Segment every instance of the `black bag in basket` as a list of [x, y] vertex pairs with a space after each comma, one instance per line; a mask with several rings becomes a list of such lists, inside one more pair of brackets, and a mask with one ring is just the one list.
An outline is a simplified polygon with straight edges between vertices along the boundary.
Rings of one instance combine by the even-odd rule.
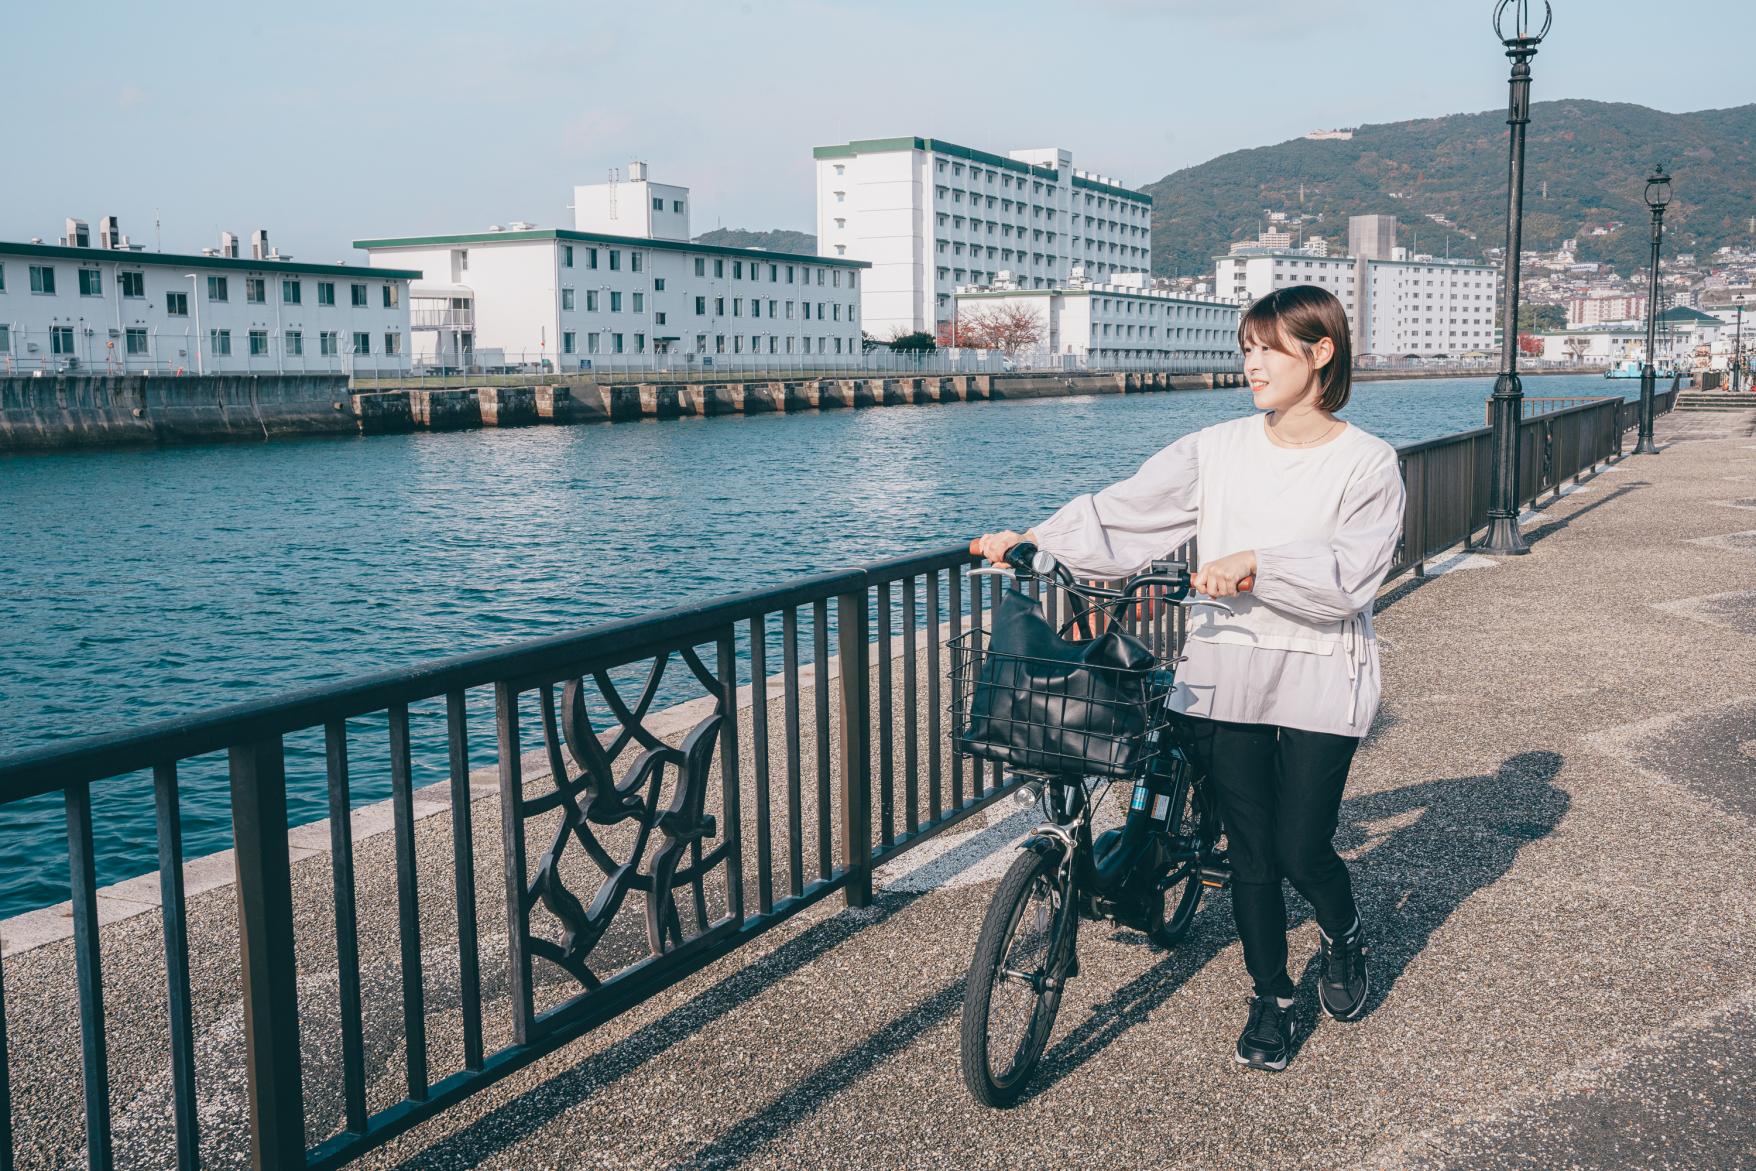
[[1034, 771], [1112, 776], [1130, 776], [1137, 763], [1150, 713], [1150, 686], [1157, 658], [1140, 640], [1114, 626], [1093, 641], [1075, 642], [1060, 636], [1029, 595], [1009, 588], [993, 614], [990, 638], [969, 701], [969, 717], [958, 747], [970, 755]]

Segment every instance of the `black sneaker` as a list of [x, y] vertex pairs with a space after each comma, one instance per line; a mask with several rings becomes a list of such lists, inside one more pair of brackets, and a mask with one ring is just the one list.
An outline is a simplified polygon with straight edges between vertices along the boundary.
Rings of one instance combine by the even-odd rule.
[[1365, 959], [1369, 951], [1361, 925], [1357, 919], [1354, 928], [1341, 938], [1333, 940], [1319, 928], [1322, 968], [1319, 980], [1319, 998], [1324, 1011], [1334, 1019], [1345, 1021], [1356, 1020], [1363, 1012], [1371, 988]]
[[1241, 1064], [1262, 1070], [1279, 1071], [1286, 1069], [1294, 1039], [1295, 1027], [1292, 1017], [1292, 1005], [1290, 1000], [1284, 1007], [1275, 996], [1251, 997], [1248, 1021], [1237, 1043], [1236, 1060]]

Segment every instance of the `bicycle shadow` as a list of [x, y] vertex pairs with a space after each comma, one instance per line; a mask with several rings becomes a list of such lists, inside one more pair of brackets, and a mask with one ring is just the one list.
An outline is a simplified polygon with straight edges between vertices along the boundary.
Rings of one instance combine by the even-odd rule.
[[[1344, 800], [1336, 842], [1354, 871], [1357, 899], [1371, 934], [1373, 989], [1365, 1011], [1368, 1015], [1382, 1005], [1411, 963], [1427, 948], [1433, 934], [1468, 897], [1500, 880], [1511, 868], [1521, 847], [1554, 831], [1569, 807], [1571, 798], [1553, 783], [1565, 760], [1558, 752], [1532, 751], [1509, 758], [1490, 776], [1450, 778]], [[1117, 990], [1047, 1051], [1023, 1103], [1035, 1097], [1100, 1054], [1236, 940], [1228, 902], [1223, 911], [1217, 901], [1199, 913], [1190, 935], [1158, 963]], [[1315, 992], [1319, 966], [1308, 962], [1300, 980], [1300, 1037], [1309, 1038], [1318, 1013]], [[1289, 930], [1310, 918], [1310, 907], [1294, 892], [1289, 899]], [[1237, 973], [1241, 1002], [1249, 990], [1241, 965]]]

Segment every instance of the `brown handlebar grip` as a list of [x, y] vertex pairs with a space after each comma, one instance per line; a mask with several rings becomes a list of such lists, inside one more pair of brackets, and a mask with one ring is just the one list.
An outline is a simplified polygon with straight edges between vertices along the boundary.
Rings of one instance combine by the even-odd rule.
[[1247, 576], [1239, 581], [1237, 587], [1240, 592], [1245, 592], [1250, 591], [1253, 587], [1256, 575], [1252, 574]]

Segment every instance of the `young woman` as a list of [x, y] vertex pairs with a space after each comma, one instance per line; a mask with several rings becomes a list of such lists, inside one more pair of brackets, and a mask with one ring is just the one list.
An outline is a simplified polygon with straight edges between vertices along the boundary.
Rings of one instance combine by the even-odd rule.
[[1217, 790], [1233, 868], [1232, 904], [1254, 993], [1235, 1055], [1240, 1064], [1284, 1070], [1295, 1041], [1282, 883], [1287, 878], [1314, 907], [1322, 943], [1321, 1005], [1330, 1016], [1348, 1021], [1362, 1014], [1369, 991], [1365, 936], [1346, 865], [1332, 847], [1339, 806], [1354, 751], [1371, 724], [1380, 696], [1380, 662], [1369, 612], [1398, 542], [1405, 502], [1397, 459], [1389, 444], [1335, 417], [1350, 397], [1351, 349], [1346, 315], [1334, 295], [1313, 285], [1278, 290], [1255, 302], [1241, 320], [1239, 336], [1255, 407], [1262, 411], [1184, 436], [1149, 459], [1132, 478], [1075, 499], [1028, 533], [999, 532], [972, 541], [972, 550], [998, 563], [1018, 540], [1032, 541], [1084, 576], [1125, 577], [1195, 537], [1200, 560], [1194, 587], [1233, 606], [1232, 616], [1208, 608], [1195, 610], [1171, 703], [1191, 720], [1201, 758]]

